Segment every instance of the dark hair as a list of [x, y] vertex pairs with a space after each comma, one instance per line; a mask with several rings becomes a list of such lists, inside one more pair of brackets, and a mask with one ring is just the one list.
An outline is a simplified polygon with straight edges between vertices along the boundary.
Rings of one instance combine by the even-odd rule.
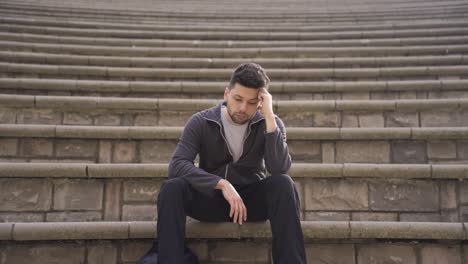
[[265, 71], [259, 64], [253, 63], [245, 63], [238, 66], [233, 73], [228, 87], [231, 90], [237, 82], [238, 83], [243, 86], [254, 89], [267, 88], [269, 84], [270, 80]]

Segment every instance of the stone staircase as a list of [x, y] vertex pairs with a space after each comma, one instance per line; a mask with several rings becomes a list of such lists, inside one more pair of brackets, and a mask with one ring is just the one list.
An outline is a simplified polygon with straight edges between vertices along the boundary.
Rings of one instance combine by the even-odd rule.
[[[274, 111], [285, 121], [293, 164], [289, 173], [296, 183], [302, 202], [302, 216], [308, 263], [365, 264], [427, 264], [468, 264], [468, 94], [468, 3], [464, 1], [366, 1], [362, 0], [304, 1], [297, 0], [221, 1], [110, 1], [4, 0], [0, 5], [0, 264], [25, 263], [135, 263], [151, 245], [156, 229], [156, 199], [160, 186], [167, 176], [167, 165], [185, 123], [191, 114], [219, 103], [232, 71], [239, 63], [253, 61], [262, 65], [272, 80], [270, 90], [274, 99]], [[241, 226], [230, 223], [210, 224], [187, 219], [187, 241], [205, 264], [271, 263], [271, 235], [268, 223], [247, 223]]]

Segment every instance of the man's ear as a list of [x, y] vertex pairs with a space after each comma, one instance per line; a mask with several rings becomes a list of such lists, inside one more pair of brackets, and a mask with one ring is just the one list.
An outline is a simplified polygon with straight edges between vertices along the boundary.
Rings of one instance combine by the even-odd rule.
[[227, 101], [228, 95], [229, 95], [230, 91], [228, 87], [225, 87], [224, 96], [224, 101]]

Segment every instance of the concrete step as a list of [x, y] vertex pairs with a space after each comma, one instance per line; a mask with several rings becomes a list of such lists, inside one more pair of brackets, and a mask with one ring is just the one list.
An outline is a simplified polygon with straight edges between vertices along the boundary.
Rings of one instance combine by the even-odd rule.
[[[161, 68], [176, 68], [180, 69], [189, 68], [203, 68], [232, 69], [245, 62], [247, 59], [233, 58], [177, 58], [165, 57], [155, 58], [112, 56], [91, 56], [30, 52], [0, 51], [0, 62], [26, 63], [37, 64], [60, 65], [98, 66], [119, 67], [138, 67]], [[272, 68], [286, 68], [290, 69], [303, 68], [345, 68], [388, 67], [425, 66], [431, 66], [468, 65], [468, 55], [458, 54], [460, 55], [418, 56], [398, 56], [376, 57], [344, 57], [322, 58], [256, 58], [255, 61], [267, 69]]]
[[[355, 81], [341, 82], [337, 81], [315, 82], [274, 82], [270, 84], [269, 89], [276, 99], [285, 100], [337, 100], [346, 99], [350, 100], [427, 99], [456, 98], [468, 98], [468, 80], [454, 80], [388, 81]], [[176, 81], [170, 82], [118, 81], [80, 80], [23, 78], [0, 78], [0, 88], [3, 94], [7, 93], [14, 94], [53, 95], [135, 97], [178, 98], [189, 98], [198, 99], [203, 98], [220, 99], [226, 85], [226, 82], [184, 82]]]
[[[0, 158], [5, 161], [15, 161], [38, 162], [42, 161], [55, 162], [81, 161], [95, 163], [108, 163], [113, 157], [113, 163], [138, 163], [169, 162], [182, 131], [182, 127], [101, 126], [109, 120], [102, 120], [100, 125], [92, 126], [51, 125], [24, 125], [0, 124], [0, 136], [4, 146], [0, 154]], [[374, 128], [318, 128], [291, 127], [287, 128], [289, 151], [294, 162], [331, 163], [345, 163], [349, 162], [395, 164], [412, 163], [416, 164], [445, 163], [465, 164], [468, 159], [468, 127]]]
[[[103, 97], [55, 96], [0, 95], [0, 124], [38, 124], [61, 125], [77, 125], [152, 126], [184, 126], [192, 114], [217, 104], [221, 100], [199, 99], [173, 99], [157, 98], [153, 99], [131, 98]], [[287, 127], [447, 127], [468, 126], [468, 99], [431, 99], [423, 100], [412, 99], [408, 100], [325, 100], [321, 101], [301, 100], [275, 100], [273, 105], [275, 113], [281, 118]], [[102, 120], [114, 121], [102, 124]]]
[[[161, 68], [176, 68], [180, 69], [189, 68], [205, 68], [232, 69], [245, 62], [247, 59], [233, 58], [177, 58], [165, 57], [155, 58], [112, 56], [91, 56], [30, 52], [0, 51], [0, 62], [26, 63], [37, 64], [60, 65], [98, 66], [121, 67], [138, 67]], [[418, 56], [397, 56], [375, 57], [344, 57], [322, 58], [256, 58], [255, 61], [267, 69], [272, 68], [286, 68], [290, 69], [301, 68], [348, 68], [383, 67], [427, 66], [468, 65], [468, 55], [458, 54], [460, 55]]]
[[241, 31], [209, 31], [166, 31], [144, 30], [99, 29], [51, 27], [9, 24], [4, 23], [0, 25], [0, 30], [5, 32], [49, 35], [53, 37], [70, 37], [72, 36], [101, 38], [105, 37], [152, 39], [158, 38], [167, 39], [194, 40], [248, 40], [264, 41], [271, 40], [328, 40], [351, 39], [363, 39], [370, 40], [388, 38], [442, 37], [455, 36], [465, 36], [468, 32], [466, 27], [433, 28], [421, 29], [399, 29], [363, 31], [361, 30], [352, 31], [312, 32], [291, 31], [285, 32], [251, 31], [247, 32]]
[[265, 47], [243, 48], [204, 48], [164, 47], [106, 47], [82, 45], [32, 43], [28, 43], [11, 41], [0, 41], [0, 49], [7, 51], [39, 52], [59, 54], [81, 55], [114, 56], [149, 57], [210, 58], [281, 58], [285, 57], [290, 58], [316, 58], [339, 57], [405, 56], [445, 55], [468, 54], [468, 45], [434, 45], [412, 46], [358, 47]]
[[[371, 222], [307, 222], [302, 222], [306, 246], [307, 258], [309, 262], [330, 261], [337, 263], [362, 264], [371, 263], [377, 259], [392, 263], [395, 258], [408, 263], [423, 264], [433, 260], [436, 253], [440, 263], [464, 263], [463, 257], [467, 250], [464, 244], [467, 238], [465, 223], [405, 223], [385, 222], [381, 223]], [[82, 263], [135, 263], [151, 246], [155, 233], [156, 222], [140, 222], [60, 223], [10, 223], [0, 224], [1, 236], [2, 264], [11, 263], [58, 263], [66, 259], [69, 264]], [[202, 264], [220, 263], [271, 263], [271, 236], [268, 223], [249, 223], [239, 226], [228, 223], [203, 223], [195, 222], [187, 224], [186, 231], [189, 245], [198, 256]], [[225, 242], [219, 239], [225, 238]]]
[[132, 21], [153, 20], [173, 21], [178, 20], [198, 22], [201, 21], [219, 21], [240, 23], [238, 21], [255, 21], [261, 18], [265, 22], [278, 22], [278, 17], [283, 21], [299, 21], [303, 22], [320, 21], [348, 22], [355, 21], [370, 21], [395, 20], [393, 21], [424, 19], [431, 18], [443, 18], [466, 17], [466, 4], [450, 7], [441, 7], [433, 9], [422, 7], [411, 9], [390, 9], [372, 10], [360, 12], [357, 10], [341, 12], [330, 12], [330, 10], [319, 12], [310, 11], [309, 7], [307, 12], [292, 8], [296, 12], [291, 14], [284, 13], [285, 8], [277, 12], [268, 14], [243, 12], [237, 12], [232, 8], [228, 9], [232, 12], [225, 12], [226, 9], [218, 10], [215, 13], [202, 10], [191, 9], [190, 12], [182, 12], [178, 14], [174, 12], [164, 14], [160, 14], [148, 12], [137, 12], [129, 10], [121, 11], [110, 11], [103, 9], [99, 9], [44, 7], [45, 6], [33, 7], [30, 2], [27, 6], [10, 5], [2, 3], [0, 7], [10, 14], [39, 14], [44, 16], [73, 17], [79, 17], [89, 19], [94, 19], [98, 18], [122, 22], [122, 20]]
[[73, 44], [103, 46], [157, 47], [203, 47], [224, 48], [275, 47], [333, 47], [372, 46], [390, 46], [427, 45], [449, 45], [464, 44], [468, 42], [468, 37], [464, 36], [411, 37], [371, 38], [356, 38], [353, 36], [346, 38], [337, 35], [334, 39], [319, 40], [230, 40], [226, 37], [219, 40], [206, 40], [166, 39], [163, 37], [160, 39], [139, 39], [135, 38], [129, 39], [120, 37], [116, 38], [112, 37], [96, 38], [92, 37], [54, 36], [38, 33], [22, 33], [0, 32], [0, 38], [5, 41], [31, 42], [34, 43], [52, 43]]
[[[468, 198], [466, 194], [468, 187], [468, 164], [359, 164], [355, 163], [329, 164], [293, 163], [288, 175], [293, 178], [301, 200], [301, 218], [306, 221], [340, 221], [461, 222], [466, 222], [468, 218]], [[167, 163], [137, 164], [48, 163], [20, 163], [0, 163], [0, 222], [46, 222], [133, 221], [153, 221], [157, 219], [156, 210], [156, 201], [161, 185], [167, 176]]]
[[[23, 77], [55, 78], [59, 79], [118, 80], [171, 81], [187, 80], [198, 81], [221, 81], [228, 80], [232, 73], [232, 69], [202, 69], [196, 68], [186, 69], [164, 68], [111, 67], [91, 66], [61, 65], [30, 64], [16, 63], [4, 63], [0, 62], [0, 70], [3, 76], [8, 78]], [[396, 67], [366, 68], [325, 68], [317, 69], [311, 68], [291, 69], [271, 68], [266, 71], [272, 80], [283, 81], [296, 80], [309, 81], [325, 81], [329, 80], [344, 81], [360, 81], [369, 80], [373, 81], [398, 80], [441, 80], [448, 77], [453, 77], [468, 80], [468, 65], [456, 65], [452, 66], [418, 66]]]
[[[52, 20], [52, 18], [37, 19], [22, 17], [0, 17], [0, 23], [6, 24], [51, 27], [101, 29], [140, 30], [139, 31], [147, 30], [152, 31], [186, 31], [191, 32], [208, 31], [212, 32], [219, 31], [250, 32], [252, 31], [251, 25], [242, 26], [224, 25], [221, 27], [217, 25], [190, 24], [184, 25], [170, 24], [172, 25], [146, 24], [116, 23], [78, 21], [58, 20]], [[398, 30], [419, 29], [458, 28], [462, 28], [468, 26], [468, 22], [463, 19], [457, 20], [434, 21], [422, 22], [416, 21], [411, 23], [407, 22], [403, 23], [396, 22], [390, 23], [347, 25], [324, 25], [320, 26], [314, 25], [303, 25], [299, 27], [296, 25], [292, 26], [285, 23], [273, 26], [271, 25], [259, 26], [257, 21], [255, 29], [260, 32], [332, 32], [341, 31], [345, 32], [352, 31], [366, 31], [389, 30], [400, 31]]]
[[[177, 6], [182, 9], [170, 9], [168, 5], [164, 5], [167, 9], [161, 8], [161, 3], [149, 5], [127, 5], [127, 10], [122, 10], [123, 5], [119, 7], [115, 2], [113, 8], [105, 4], [100, 7], [89, 5], [88, 1], [77, 2], [73, 6], [60, 4], [56, 1], [48, 3], [44, 2], [38, 5], [37, 2], [28, 1], [24, 3], [13, 1], [2, 3], [1, 7], [5, 9], [41, 11], [43, 12], [66, 13], [78, 14], [83, 16], [90, 15], [97, 15], [100, 10], [103, 16], [125, 16], [137, 18], [138, 17], [160, 17], [164, 18], [168, 17], [189, 19], [190, 18], [206, 19], [207, 18], [219, 18], [226, 16], [226, 20], [233, 19], [246, 19], [269, 18], [273, 19], [276, 14], [280, 19], [308, 18], [307, 15], [321, 17], [348, 17], [354, 15], [375, 17], [389, 15], [406, 15], [415, 14], [420, 11], [419, 15], [424, 14], [451, 14], [456, 11], [467, 7], [466, 2], [443, 3], [421, 4], [409, 6], [396, 3], [390, 3], [379, 8], [373, 7], [362, 8], [363, 1], [360, 7], [353, 10], [347, 9], [337, 8], [337, 4], [329, 6], [325, 6], [321, 3], [312, 7], [306, 4], [292, 5], [287, 5], [288, 9], [271, 6], [267, 8], [262, 9], [262, 5], [249, 5], [250, 10], [245, 10], [245, 5], [233, 5], [225, 1], [229, 12], [219, 6], [219, 3], [209, 3], [206, 5], [201, 4], [198, 9], [190, 3], [186, 3], [179, 5], [172, 5], [172, 8]], [[146, 10], [140, 10], [134, 7], [146, 7]], [[266, 12], [257, 14], [258, 8]], [[187, 13], [187, 8], [192, 11]], [[354, 4], [348, 4], [348, 8]], [[321, 10], [325, 7], [328, 10]], [[157, 10], [147, 10], [152, 8]], [[132, 7], [129, 11], [128, 7]]]

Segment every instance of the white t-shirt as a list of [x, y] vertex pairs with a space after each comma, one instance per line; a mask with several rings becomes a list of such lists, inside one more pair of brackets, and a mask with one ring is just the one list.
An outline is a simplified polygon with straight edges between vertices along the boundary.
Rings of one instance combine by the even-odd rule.
[[243, 146], [244, 140], [249, 122], [241, 125], [229, 122], [226, 116], [227, 112], [226, 106], [222, 106], [221, 118], [224, 129], [224, 133], [228, 144], [228, 147], [233, 157], [234, 162], [237, 162], [243, 153]]

